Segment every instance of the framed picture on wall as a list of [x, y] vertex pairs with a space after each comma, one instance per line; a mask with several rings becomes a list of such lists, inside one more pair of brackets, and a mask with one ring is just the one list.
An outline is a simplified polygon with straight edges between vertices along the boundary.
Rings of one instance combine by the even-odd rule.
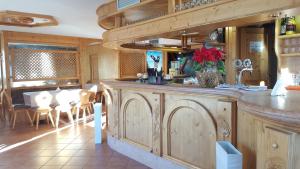
[[146, 56], [147, 68], [155, 68], [158, 70], [156, 71], [161, 71], [163, 66], [163, 52], [161, 51], [156, 51], [150, 50], [146, 52]]

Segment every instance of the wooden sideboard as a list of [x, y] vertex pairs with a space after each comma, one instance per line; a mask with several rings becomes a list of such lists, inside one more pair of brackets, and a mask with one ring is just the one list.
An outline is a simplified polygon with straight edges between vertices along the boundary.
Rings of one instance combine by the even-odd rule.
[[190, 87], [174, 86], [170, 85], [158, 86], [122, 81], [111, 81], [107, 80], [102, 82], [105, 89], [108, 109], [108, 134], [121, 142], [128, 144], [180, 165], [186, 168], [213, 169], [215, 165], [216, 156], [215, 151], [215, 143], [219, 140], [226, 140], [231, 142], [243, 155], [243, 169], [296, 169], [300, 167], [300, 109], [295, 100], [300, 100], [300, 93], [290, 93], [285, 97], [270, 97], [270, 91], [256, 93], [227, 90], [205, 89]]

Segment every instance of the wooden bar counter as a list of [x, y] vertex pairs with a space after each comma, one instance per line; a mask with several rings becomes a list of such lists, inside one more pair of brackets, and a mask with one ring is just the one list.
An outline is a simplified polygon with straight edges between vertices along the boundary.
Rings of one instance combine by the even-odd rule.
[[208, 89], [178, 85], [151, 85], [133, 82], [110, 80], [102, 80], [102, 85], [106, 95], [108, 119], [108, 142], [110, 146], [120, 152], [153, 168], [193, 168], [214, 169], [216, 160], [215, 145], [217, 140], [228, 140], [243, 153], [243, 169], [295, 169], [300, 168], [300, 96], [300, 92], [289, 92], [287, 96], [271, 97], [270, 91], [260, 92], [250, 92], [238, 90]]

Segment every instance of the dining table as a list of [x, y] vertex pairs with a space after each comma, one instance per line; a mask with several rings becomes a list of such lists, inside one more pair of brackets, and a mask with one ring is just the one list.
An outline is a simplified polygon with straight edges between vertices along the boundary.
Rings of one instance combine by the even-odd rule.
[[50, 105], [61, 105], [68, 104], [71, 102], [79, 102], [80, 100], [80, 93], [82, 89], [58, 89], [56, 90], [37, 91], [31, 92], [25, 92], [23, 93], [24, 101], [25, 105], [32, 107], [47, 107]]

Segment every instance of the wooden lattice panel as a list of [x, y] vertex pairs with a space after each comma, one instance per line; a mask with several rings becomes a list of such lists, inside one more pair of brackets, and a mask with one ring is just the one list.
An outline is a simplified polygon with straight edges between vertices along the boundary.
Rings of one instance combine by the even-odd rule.
[[146, 61], [145, 54], [143, 53], [127, 53], [121, 52], [120, 55], [120, 76], [121, 78], [128, 77], [136, 77], [137, 73], [142, 73], [146, 72]]
[[39, 50], [24, 48], [12, 48], [11, 51], [12, 73], [13, 77], [13, 81], [23, 81], [38, 80], [61, 79], [74, 79], [78, 78], [78, 62], [77, 51], [50, 50]]

